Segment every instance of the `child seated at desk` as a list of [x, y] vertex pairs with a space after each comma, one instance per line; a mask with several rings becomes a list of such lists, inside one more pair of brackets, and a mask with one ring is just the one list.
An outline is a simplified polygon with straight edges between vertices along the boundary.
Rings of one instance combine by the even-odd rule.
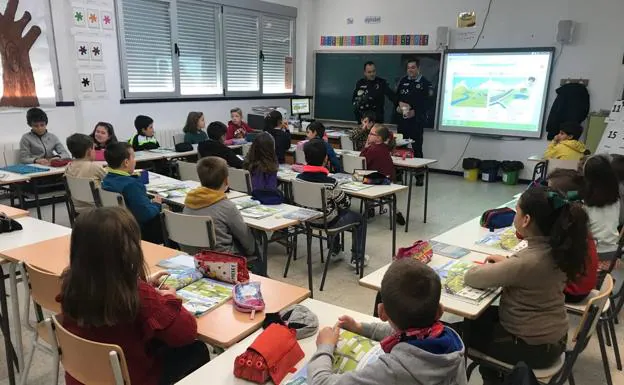
[[112, 143], [117, 143], [118, 140], [115, 134], [112, 124], [105, 122], [98, 122], [90, 136], [93, 140], [95, 145], [94, 149], [95, 151], [95, 161], [104, 161], [104, 152], [107, 146]]
[[[197, 324], [195, 318], [182, 305], [174, 290], [164, 285], [159, 287], [160, 278], [167, 273], [160, 273], [148, 278], [147, 268], [142, 250], [138, 224], [127, 210], [117, 207], [96, 209], [79, 215], [71, 235], [70, 265], [61, 276], [62, 284], [61, 292], [57, 298], [62, 308], [62, 324], [70, 332], [80, 337], [96, 342], [119, 345], [123, 350], [131, 382], [148, 385], [173, 384], [208, 362], [210, 358], [206, 345], [197, 340]], [[67, 385], [80, 385], [78, 381], [66, 372], [65, 378]]]
[[142, 115], [138, 115], [135, 119], [134, 124], [137, 132], [129, 141], [134, 151], [139, 151], [156, 149], [160, 147], [159, 143], [154, 135], [154, 128], [153, 126], [154, 120], [150, 117]]
[[342, 173], [342, 165], [336, 154], [334, 149], [325, 137], [325, 126], [319, 121], [315, 121], [310, 123], [306, 129], [307, 140], [311, 140], [317, 138], [322, 140], [325, 144], [326, 149], [329, 162], [331, 166], [332, 172], [337, 173]]
[[146, 188], [139, 178], [132, 175], [135, 170], [136, 163], [134, 151], [128, 143], [120, 142], [108, 146], [105, 152], [105, 158], [110, 168], [108, 173], [104, 178], [102, 182], [102, 189], [122, 194], [127, 208], [133, 214], [140, 226], [142, 239], [146, 241], [158, 244], [163, 244], [163, 236], [160, 215], [162, 202], [162, 198], [157, 195], [151, 200], [148, 198]]
[[[470, 338], [465, 341], [468, 346], [495, 359], [512, 364], [523, 360], [531, 369], [544, 369], [554, 364], [566, 350], [567, 334], [569, 326], [565, 306], [564, 288], [567, 282], [575, 279], [584, 272], [587, 250], [588, 218], [581, 204], [569, 201], [558, 192], [546, 187], [533, 187], [523, 193], [517, 203], [514, 225], [517, 231], [529, 244], [526, 248], [509, 257], [493, 255], [486, 258], [486, 264], [474, 267], [465, 274], [465, 284], [477, 288], [503, 287], [499, 307], [491, 306], [476, 321], [469, 321]], [[485, 384], [502, 383], [501, 375], [496, 368], [480, 365], [480, 371]]]
[[222, 158], [213, 156], [200, 159], [197, 165], [197, 172], [202, 186], [190, 191], [185, 198], [184, 214], [200, 216], [209, 216], [213, 220], [216, 237], [216, 243], [215, 250], [240, 255], [251, 256], [255, 254], [255, 241], [253, 235], [244, 220], [240, 212], [232, 201], [228, 199], [225, 193], [228, 188], [228, 166]]
[[[378, 305], [380, 317], [383, 323], [361, 323], [346, 315], [340, 317], [336, 326], [323, 328], [319, 333], [317, 339], [317, 350], [308, 364], [308, 383], [312, 385], [348, 385], [390, 384], [413, 385], [430, 384], [467, 385], [464, 354], [465, 350], [462, 340], [454, 330], [443, 325], [440, 320], [443, 310], [440, 300], [442, 289], [440, 279], [436, 272], [426, 265], [412, 259], [403, 259], [392, 263], [383, 277], [380, 290], [383, 302]], [[340, 328], [379, 341], [384, 352], [377, 360], [358, 370], [340, 374], [332, 374], [334, 354], [339, 337]]]
[[185, 125], [183, 128], [184, 136], [184, 142], [192, 144], [198, 144], [204, 141], [208, 140], [208, 136], [204, 129], [206, 126], [204, 115], [202, 112], [189, 112]]
[[[595, 242], [590, 232], [588, 235], [588, 246], [584, 273], [580, 275], [573, 281], [568, 282], [564, 290], [566, 298], [566, 303], [580, 303], [587, 297], [596, 286], [597, 281], [598, 263], [598, 256]], [[568, 200], [581, 202], [584, 185], [584, 178], [578, 171], [569, 169], [555, 169], [547, 176], [548, 187], [552, 188], [561, 192], [566, 195]]]
[[248, 133], [253, 132], [253, 128], [248, 125], [247, 123], [242, 120], [243, 114], [242, 110], [238, 107], [230, 110], [231, 119], [228, 123], [226, 136], [226, 140], [237, 139], [244, 139]]
[[46, 166], [50, 165], [50, 159], [55, 158], [69, 159], [71, 157], [62, 144], [56, 135], [52, 134], [47, 130], [48, 118], [47, 114], [39, 108], [34, 107], [28, 110], [26, 116], [28, 125], [31, 129], [29, 132], [23, 135], [20, 141], [19, 158], [20, 163], [27, 164], [34, 163]]
[[559, 133], [549, 144], [544, 154], [544, 159], [578, 160], [579, 160], [584, 156], [586, 149], [584, 144], [578, 140], [582, 133], [582, 127], [577, 123], [572, 122], [562, 123]]
[[275, 150], [275, 145], [273, 137], [269, 134], [264, 132], [257, 136], [251, 145], [243, 166], [250, 173], [252, 186], [252, 190], [277, 190], [278, 181], [277, 174], [279, 167]]
[[387, 143], [391, 138], [390, 132], [383, 124], [375, 124], [370, 133], [365, 147], [360, 154], [360, 156], [365, 158], [367, 169], [377, 171], [394, 181], [396, 176], [396, 172], [391, 155], [391, 146]]
[[279, 164], [285, 163], [285, 156], [291, 145], [291, 134], [288, 130], [287, 125], [283, 120], [282, 114], [278, 110], [273, 110], [265, 117], [264, 122], [265, 124], [264, 131], [273, 136], [275, 143], [275, 150]]
[[[106, 174], [106, 170], [101, 165], [94, 162], [95, 158], [95, 152], [93, 139], [89, 136], [84, 134], [77, 133], [68, 137], [66, 141], [67, 146], [73, 157], [72, 162], [67, 165], [65, 172], [65, 176], [90, 179], [95, 181], [97, 188]], [[82, 213], [94, 208], [94, 205], [86, 202], [79, 201], [72, 196], [72, 200], [74, 208], [77, 213]]]
[[368, 111], [362, 114], [361, 121], [361, 125], [358, 127], [352, 129], [349, 136], [353, 143], [354, 150], [361, 151], [364, 147], [367, 141], [369, 135], [372, 129], [375, 124], [376, 114], [372, 111]]
[[201, 142], [198, 146], [198, 153], [201, 158], [211, 156], [215, 156], [224, 159], [229, 167], [241, 169], [243, 165], [242, 157], [240, 157], [230, 148], [224, 144], [227, 128], [223, 122], [215, 121], [210, 123], [207, 130], [208, 134], [208, 140]]
[[[329, 228], [337, 228], [356, 223], [358, 224], [352, 234], [352, 247], [351, 266], [356, 267], [355, 261], [358, 254], [364, 254], [364, 244], [366, 233], [366, 226], [361, 214], [354, 212], [349, 209], [350, 205], [350, 199], [340, 188], [337, 182], [334, 178], [328, 176], [329, 172], [323, 165], [326, 161], [327, 155], [325, 144], [323, 140], [316, 138], [307, 142], [304, 147], [304, 151], [307, 164], [303, 168], [303, 172], [296, 177], [299, 179], [308, 182], [323, 184], [326, 190], [326, 206], [325, 219]], [[344, 255], [341, 251], [339, 237], [335, 237], [330, 244], [330, 258], [335, 261], [344, 259]], [[364, 267], [368, 264], [368, 256], [364, 255]], [[322, 219], [312, 222], [323, 225]]]

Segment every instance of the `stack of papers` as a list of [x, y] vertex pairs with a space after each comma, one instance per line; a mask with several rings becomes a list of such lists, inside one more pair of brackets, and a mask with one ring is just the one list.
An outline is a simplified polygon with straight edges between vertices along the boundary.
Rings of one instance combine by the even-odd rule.
[[351, 181], [353, 182], [350, 182], [344, 183], [340, 185], [341, 189], [349, 191], [360, 191], [371, 187], [374, 185], [368, 185], [361, 182]]
[[241, 210], [241, 216], [254, 219], [260, 219], [268, 217], [276, 214], [282, 211], [278, 208], [269, 206], [260, 205], [251, 207]]
[[231, 202], [235, 204], [238, 210], [242, 210], [248, 208], [257, 206], [261, 204], [259, 201], [253, 199], [252, 197], [248, 196], [244, 196], [237, 198], [231, 199]]

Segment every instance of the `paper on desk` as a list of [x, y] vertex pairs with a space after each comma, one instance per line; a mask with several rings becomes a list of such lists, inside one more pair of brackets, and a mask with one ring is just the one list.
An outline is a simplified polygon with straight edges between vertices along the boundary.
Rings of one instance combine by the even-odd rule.
[[156, 265], [167, 269], [182, 268], [195, 268], [195, 261], [193, 256], [186, 254], [180, 254], [173, 257], [165, 259], [161, 261]]

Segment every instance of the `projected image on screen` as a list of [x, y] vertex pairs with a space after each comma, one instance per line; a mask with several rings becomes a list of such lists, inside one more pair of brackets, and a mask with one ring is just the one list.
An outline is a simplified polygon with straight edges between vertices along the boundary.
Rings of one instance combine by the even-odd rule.
[[550, 71], [552, 49], [510, 52], [481, 50], [477, 51], [451, 51], [446, 55], [443, 83], [442, 108], [440, 114], [440, 130], [470, 133], [528, 137], [540, 137]]

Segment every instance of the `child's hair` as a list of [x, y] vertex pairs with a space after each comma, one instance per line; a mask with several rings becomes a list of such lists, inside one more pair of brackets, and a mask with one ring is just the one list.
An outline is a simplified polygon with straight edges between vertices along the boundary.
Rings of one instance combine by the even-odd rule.
[[611, 155], [612, 159], [611, 164], [619, 183], [623, 183], [624, 181], [624, 156], [615, 154]]
[[572, 136], [573, 140], [578, 140], [582, 134], [583, 130], [582, 126], [578, 123], [574, 122], [565, 122], [560, 125], [560, 130], [568, 135]]
[[265, 116], [264, 121], [264, 131], [267, 131], [272, 130], [278, 127], [283, 119], [283, 118], [282, 114], [278, 111], [274, 110]]
[[203, 115], [203, 113], [201, 112], [196, 112], [192, 111], [194, 112], [189, 112], [185, 125], [183, 128], [183, 132], [186, 133], [190, 133], [194, 134], [198, 132], [199, 130], [197, 126], [199, 121]]
[[587, 253], [588, 216], [580, 203], [568, 201], [560, 192], [548, 187], [537, 186], [526, 190], [519, 199], [518, 205], [524, 214], [529, 216], [542, 235], [548, 237], [552, 252], [552, 256], [557, 267], [567, 275], [568, 279], [572, 281], [580, 274], [585, 274], [585, 261]]
[[214, 190], [220, 189], [228, 176], [228, 166], [226, 161], [219, 157], [209, 156], [199, 160], [197, 164], [197, 172], [202, 186]]
[[130, 153], [133, 149], [129, 143], [125, 142], [116, 142], [118, 143], [113, 143], [108, 146], [107, 147], [104, 154], [105, 159], [109, 166], [114, 169], [118, 168], [122, 165], [123, 161], [130, 158]]
[[93, 148], [94, 144], [93, 139], [89, 136], [84, 134], [76, 133], [69, 136], [66, 140], [66, 144], [68, 149], [72, 155], [73, 159], [81, 159], [86, 157], [88, 150]]
[[307, 130], [315, 133], [317, 138], [323, 138], [323, 137], [325, 133], [325, 126], [319, 121], [313, 121], [315, 122], [311, 122], [307, 128]]
[[361, 115], [361, 121], [365, 119], [374, 124], [376, 121], [376, 116], [374, 112], [372, 111], [364, 111]]
[[412, 328], [423, 328], [432, 326], [439, 317], [438, 311], [441, 293], [441, 282], [437, 273], [428, 266], [411, 258], [406, 258], [395, 261], [390, 265], [381, 282], [380, 295], [386, 313], [390, 320], [401, 330], [406, 330]]
[[32, 126], [34, 123], [43, 122], [47, 125], [48, 123], [48, 116], [42, 109], [35, 107], [28, 109], [26, 116], [28, 126]]
[[585, 186], [583, 194], [584, 200], [586, 205], [592, 207], [602, 207], [616, 203], [619, 199], [619, 191], [618, 180], [607, 155], [595, 155], [586, 160], [583, 173], [585, 180]]
[[241, 108], [237, 107], [230, 109], [230, 114], [235, 113], [239, 114], [241, 116], [241, 120], [243, 116], [243, 112]]
[[376, 129], [377, 134], [381, 138], [383, 142], [387, 144], [391, 149], [395, 147], [396, 143], [395, 137], [394, 136], [388, 128], [384, 125], [380, 123], [376, 123], [373, 127], [373, 129]]
[[576, 170], [570, 169], [563, 169], [559, 168], [554, 170], [548, 174], [547, 179], [550, 187], [559, 191], [565, 194], [574, 191], [578, 193], [580, 199], [580, 196], [584, 187], [584, 179], [582, 174]]
[[141, 305], [138, 290], [139, 280], [146, 281], [147, 277], [145, 261], [141, 247], [140, 228], [132, 214], [127, 209], [116, 207], [93, 209], [80, 215], [77, 219], [71, 235], [70, 252], [70, 265], [61, 276], [62, 284], [61, 293], [63, 314], [73, 319], [81, 326], [97, 327], [131, 323], [136, 319]]
[[319, 138], [315, 138], [308, 141], [304, 146], [304, 151], [306, 163], [312, 166], [322, 166], [327, 156], [327, 150], [325, 144], [323, 140]]
[[143, 134], [142, 133], [143, 130], [148, 128], [150, 124], [152, 124], [154, 121], [151, 117], [143, 115], [138, 115], [135, 119], [134, 124], [135, 128], [139, 134]]
[[95, 133], [98, 127], [103, 127], [107, 130], [109, 137], [108, 141], [104, 145], [104, 147], [108, 145], [109, 144], [118, 142], [118, 140], [115, 134], [114, 129], [112, 124], [107, 122], [98, 122], [95, 126], [90, 136], [94, 141], [95, 145], [99, 145], [99, 143], [96, 143], [95, 137]]
[[274, 173], [278, 171], [278, 162], [275, 150], [275, 145], [273, 137], [269, 134], [264, 132], [256, 136], [245, 159], [243, 167], [251, 173], [257, 172]]
[[244, 166], [250, 173], [260, 172], [269, 173], [276, 173], [278, 170], [278, 162], [275, 150], [275, 145], [273, 137], [269, 134], [265, 132], [258, 135], [254, 140], [245, 159]]
[[210, 139], [220, 141], [227, 131], [227, 126], [223, 123], [219, 121], [214, 121], [209, 124], [207, 128], [207, 132], [208, 136]]

